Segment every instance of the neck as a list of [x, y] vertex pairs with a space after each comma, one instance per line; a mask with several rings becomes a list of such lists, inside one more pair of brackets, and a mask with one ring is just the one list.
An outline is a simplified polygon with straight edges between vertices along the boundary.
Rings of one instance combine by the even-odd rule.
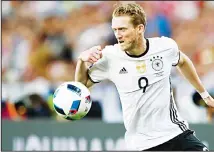
[[146, 46], [147, 48], [146, 43], [146, 39], [143, 37], [141, 35], [137, 42], [134, 48], [126, 52], [128, 53], [128, 54], [137, 56], [143, 54], [146, 50]]

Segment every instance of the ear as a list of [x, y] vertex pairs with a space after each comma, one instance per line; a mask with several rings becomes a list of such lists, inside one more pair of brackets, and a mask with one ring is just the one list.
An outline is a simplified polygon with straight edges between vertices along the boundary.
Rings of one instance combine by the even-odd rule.
[[141, 33], [143, 33], [145, 30], [145, 28], [143, 24], [142, 24], [138, 25], [137, 29], [138, 27], [138, 32]]

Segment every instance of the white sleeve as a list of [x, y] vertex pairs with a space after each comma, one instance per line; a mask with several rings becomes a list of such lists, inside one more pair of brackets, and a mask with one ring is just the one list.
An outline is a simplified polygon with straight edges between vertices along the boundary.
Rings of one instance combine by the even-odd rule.
[[177, 66], [178, 62], [179, 64], [180, 56], [180, 51], [179, 51], [177, 43], [172, 39], [170, 37], [169, 39], [171, 47], [172, 48], [170, 52], [170, 56], [169, 56], [172, 62], [172, 66]]
[[108, 78], [108, 60], [105, 53], [104, 54], [104, 49], [103, 51], [103, 57], [100, 59], [90, 67], [89, 67], [88, 71], [88, 75], [90, 80], [95, 83], [98, 83], [102, 81], [103, 80], [109, 79]]

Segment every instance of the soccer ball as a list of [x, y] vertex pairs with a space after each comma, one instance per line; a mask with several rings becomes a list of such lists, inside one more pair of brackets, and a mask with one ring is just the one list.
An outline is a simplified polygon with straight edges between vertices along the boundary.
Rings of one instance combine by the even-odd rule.
[[71, 120], [78, 120], [84, 117], [89, 111], [91, 107], [92, 103], [92, 101], [90, 97], [90, 92], [86, 86], [79, 82], [74, 82], [70, 81], [72, 82], [65, 82], [58, 87], [55, 91], [53, 97], [53, 105], [56, 112], [59, 116], [61, 116], [66, 119]]

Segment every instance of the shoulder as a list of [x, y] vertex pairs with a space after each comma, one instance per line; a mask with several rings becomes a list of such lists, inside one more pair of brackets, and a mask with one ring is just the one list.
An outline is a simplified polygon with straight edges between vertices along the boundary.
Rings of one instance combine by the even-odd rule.
[[106, 56], [110, 56], [118, 53], [120, 49], [120, 48], [118, 44], [113, 44], [115, 45], [109, 45], [105, 46], [103, 50], [102, 51], [103, 55]]
[[168, 37], [162, 36], [163, 37], [158, 37], [148, 38], [150, 42], [154, 45], [157, 45], [162, 47], [166, 49], [175, 48], [177, 49], [178, 48], [177, 44], [173, 39]]
[[171, 38], [167, 37], [162, 37], [162, 38], [164, 42], [164, 43], [173, 48], [177, 48], [178, 47], [176, 42], [174, 42], [176, 41]]

